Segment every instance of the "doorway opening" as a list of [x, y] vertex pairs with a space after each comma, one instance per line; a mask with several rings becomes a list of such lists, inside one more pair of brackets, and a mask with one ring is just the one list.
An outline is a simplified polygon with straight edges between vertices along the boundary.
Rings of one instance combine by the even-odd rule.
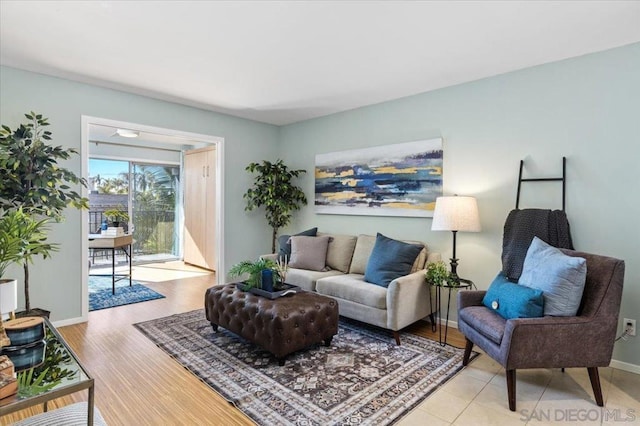
[[[223, 210], [223, 138], [106, 119], [82, 116], [82, 175], [87, 179], [89, 188], [82, 194], [90, 199], [90, 210], [82, 212], [83, 235], [87, 235], [82, 244], [83, 261], [82, 294], [82, 318], [88, 320], [88, 277], [95, 272], [119, 273], [129, 267], [129, 258], [137, 271], [149, 277], [148, 282], [177, 279], [181, 269], [187, 274], [198, 273], [192, 267], [183, 264], [185, 232], [184, 197], [185, 186], [184, 153], [196, 149], [214, 149], [218, 154], [209, 166], [214, 175], [215, 199], [211, 206], [213, 213], [207, 227], [215, 237], [210, 249], [218, 255], [208, 268], [216, 271], [212, 285], [217, 284], [219, 276], [223, 276], [224, 255]], [[119, 225], [124, 233], [132, 237], [131, 247], [127, 250], [95, 250], [95, 236], [107, 237], [117, 228], [107, 216], [109, 209], [126, 212], [127, 220]]]

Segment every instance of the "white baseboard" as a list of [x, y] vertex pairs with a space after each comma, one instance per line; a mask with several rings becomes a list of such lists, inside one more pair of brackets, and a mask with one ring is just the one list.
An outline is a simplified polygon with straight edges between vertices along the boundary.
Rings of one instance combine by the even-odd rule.
[[53, 326], [57, 328], [65, 326], [77, 324], [85, 322], [87, 322], [87, 319], [82, 317], [75, 317], [77, 318], [73, 318], [52, 322]]
[[[640, 365], [625, 362], [612, 359], [610, 363], [610, 367], [637, 374], [640, 374]], [[457, 329], [457, 321], [453, 321], [449, 320], [448, 323], [449, 327]]]
[[633, 364], [616, 360], [612, 359], [610, 363], [610, 367], [618, 369], [637, 374], [640, 374], [640, 365]]

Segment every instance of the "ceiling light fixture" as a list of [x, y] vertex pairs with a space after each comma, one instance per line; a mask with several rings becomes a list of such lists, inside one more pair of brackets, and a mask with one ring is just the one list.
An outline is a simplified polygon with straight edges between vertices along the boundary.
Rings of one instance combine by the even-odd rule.
[[117, 135], [122, 137], [131, 138], [135, 138], [139, 136], [139, 131], [130, 130], [126, 129], [117, 129], [116, 132]]

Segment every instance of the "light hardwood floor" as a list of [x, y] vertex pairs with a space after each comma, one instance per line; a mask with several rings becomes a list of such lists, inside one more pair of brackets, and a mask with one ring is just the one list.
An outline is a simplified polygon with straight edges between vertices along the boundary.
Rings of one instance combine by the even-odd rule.
[[[89, 313], [89, 322], [60, 328], [61, 332], [96, 380], [96, 404], [109, 425], [252, 425], [252, 421], [245, 416], [153, 344], [133, 327], [134, 323], [200, 308], [204, 301], [204, 292], [213, 282], [212, 275], [207, 275], [147, 284], [167, 297], [163, 299]], [[500, 367], [485, 356], [481, 356], [459, 375], [441, 388], [403, 420], [399, 425], [448, 424], [526, 424], [517, 417], [522, 414], [509, 412], [506, 406], [506, 391]], [[558, 392], [555, 382], [566, 383], [576, 403], [592, 408], [597, 408], [593, 402], [586, 371], [560, 376], [556, 372], [534, 370], [531, 374], [526, 373], [518, 376], [519, 396], [519, 408], [543, 407], [549, 390]], [[639, 407], [636, 385], [640, 385], [640, 376], [609, 368], [601, 373], [608, 406]], [[41, 412], [38, 407], [0, 418], [1, 425]], [[432, 338], [437, 337], [428, 323], [420, 323], [408, 328], [410, 332]], [[57, 400], [50, 405], [50, 409], [86, 399], [86, 392]], [[465, 338], [456, 330], [449, 328], [448, 342], [462, 348]], [[549, 403], [554, 404], [553, 392]], [[571, 389], [578, 382], [580, 387]], [[561, 402], [568, 400], [563, 396]]]

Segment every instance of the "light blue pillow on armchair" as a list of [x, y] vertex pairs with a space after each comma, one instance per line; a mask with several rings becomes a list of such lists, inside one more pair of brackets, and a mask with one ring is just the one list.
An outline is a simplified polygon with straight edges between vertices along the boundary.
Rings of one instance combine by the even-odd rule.
[[551, 246], [535, 236], [525, 256], [522, 273], [519, 279], [518, 284], [543, 291], [544, 301], [544, 315], [559, 316], [575, 316], [580, 306], [586, 279], [586, 258], [568, 256], [555, 247]]
[[490, 309], [497, 313], [505, 319], [543, 317], [543, 312], [544, 300], [542, 291], [531, 288], [510, 282], [505, 275], [499, 273], [491, 284], [483, 299], [483, 304]]

